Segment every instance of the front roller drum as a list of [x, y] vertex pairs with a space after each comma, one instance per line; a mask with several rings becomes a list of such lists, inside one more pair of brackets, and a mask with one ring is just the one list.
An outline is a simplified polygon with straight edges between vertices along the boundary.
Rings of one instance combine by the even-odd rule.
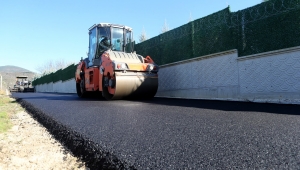
[[158, 78], [157, 74], [149, 73], [150, 74], [142, 73], [120, 73], [116, 74], [114, 82], [115, 83], [109, 83], [109, 85], [113, 84], [113, 90], [110, 90], [111, 87], [107, 86], [107, 84], [103, 86], [103, 93], [102, 93], [105, 98], [109, 100], [126, 98], [137, 99], [149, 99], [154, 97], [157, 91], [158, 87]]

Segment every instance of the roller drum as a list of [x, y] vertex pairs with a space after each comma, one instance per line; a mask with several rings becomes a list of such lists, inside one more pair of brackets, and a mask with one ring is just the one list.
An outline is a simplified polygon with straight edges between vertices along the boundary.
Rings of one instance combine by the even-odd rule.
[[115, 94], [111, 96], [111, 99], [133, 98], [136, 99], [146, 99], [153, 98], [155, 95], [157, 91], [158, 87], [158, 78], [157, 74], [151, 73], [116, 73], [115, 78]]

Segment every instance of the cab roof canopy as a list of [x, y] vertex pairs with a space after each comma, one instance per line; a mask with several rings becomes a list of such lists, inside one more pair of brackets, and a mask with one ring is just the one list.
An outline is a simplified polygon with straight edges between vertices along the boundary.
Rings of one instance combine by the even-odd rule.
[[15, 77], [18, 78], [23, 79], [21, 78], [25, 79], [23, 78], [28, 78], [28, 76], [19, 76]]
[[124, 25], [115, 24], [107, 23], [98, 23], [100, 24], [95, 24], [88, 29], [89, 31], [93, 29], [94, 28], [99, 26], [100, 27], [110, 27], [110, 26], [114, 27], [125, 28], [127, 30], [132, 31], [132, 28]]

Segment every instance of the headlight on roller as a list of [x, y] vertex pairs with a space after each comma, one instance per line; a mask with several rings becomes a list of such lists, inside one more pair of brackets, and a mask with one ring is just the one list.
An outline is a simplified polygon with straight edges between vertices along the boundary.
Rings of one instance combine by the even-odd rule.
[[146, 70], [150, 72], [158, 72], [159, 68], [156, 64], [150, 64], [148, 65]]
[[128, 67], [126, 63], [122, 63], [116, 62], [118, 63], [114, 63], [115, 67], [115, 70], [128, 70]]

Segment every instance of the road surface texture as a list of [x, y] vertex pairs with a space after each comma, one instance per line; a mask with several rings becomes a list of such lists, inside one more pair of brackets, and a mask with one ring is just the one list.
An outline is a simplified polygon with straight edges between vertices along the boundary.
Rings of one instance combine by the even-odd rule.
[[[85, 138], [83, 146], [94, 145], [82, 152], [81, 158], [87, 158], [90, 153], [96, 159], [102, 160], [94, 164], [90, 163], [90, 168], [117, 169], [300, 169], [300, 105], [262, 104], [254, 103], [218, 101], [172, 99], [154, 98], [153, 100], [135, 101], [126, 100], [108, 101], [97, 98], [80, 99], [74, 94], [34, 93], [13, 93], [12, 96], [16, 98], [26, 107], [31, 108], [31, 112], [35, 112], [34, 108], [38, 110], [36, 114], [44, 114], [68, 129], [64, 132], [75, 131], [75, 138]], [[66, 145], [77, 145], [69, 141], [63, 142]], [[56, 129], [53, 133], [61, 133]], [[72, 141], [76, 141], [73, 134]], [[79, 152], [73, 149], [74, 154]]]

